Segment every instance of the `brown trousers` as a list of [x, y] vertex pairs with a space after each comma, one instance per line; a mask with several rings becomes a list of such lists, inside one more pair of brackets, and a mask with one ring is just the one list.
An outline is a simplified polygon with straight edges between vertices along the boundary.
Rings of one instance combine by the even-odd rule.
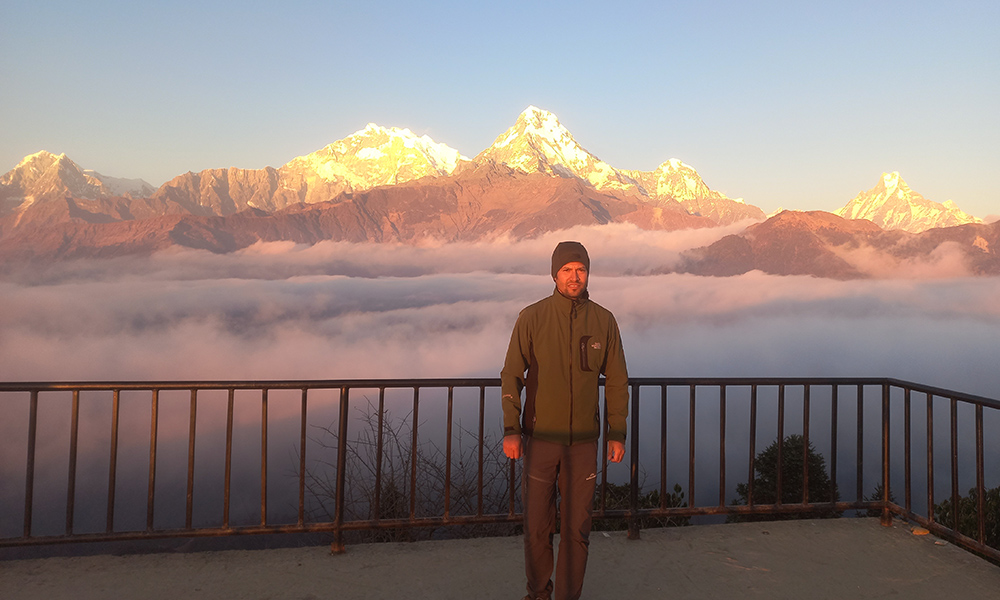
[[554, 598], [558, 600], [576, 600], [581, 596], [588, 555], [596, 477], [598, 442], [594, 441], [566, 446], [525, 436], [524, 441], [524, 467], [522, 479], [522, 494], [524, 509], [524, 539], [527, 589], [532, 598], [549, 598], [553, 588], [551, 578], [553, 570], [553, 540], [556, 522], [556, 488], [559, 493], [560, 539]]

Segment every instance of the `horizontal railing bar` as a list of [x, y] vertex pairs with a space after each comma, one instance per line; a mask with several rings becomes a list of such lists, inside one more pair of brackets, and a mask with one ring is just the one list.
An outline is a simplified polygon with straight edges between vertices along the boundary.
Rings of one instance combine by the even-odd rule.
[[904, 519], [914, 522], [935, 535], [985, 556], [996, 563], [1000, 564], [1000, 550], [984, 544], [974, 538], [967, 536], [911, 511], [907, 511], [904, 507], [889, 503], [890, 511]]
[[243, 535], [330, 533], [338, 530], [349, 531], [379, 530], [474, 525], [517, 524], [522, 522], [521, 515], [511, 518], [506, 514], [501, 515], [485, 515], [453, 516], [446, 519], [442, 517], [429, 517], [410, 520], [406, 519], [349, 521], [338, 527], [334, 522], [323, 522], [301, 525], [278, 525], [262, 527], [258, 525], [242, 527], [154, 530], [150, 532], [143, 530], [118, 532], [114, 534], [101, 533], [52, 536], [42, 536], [23, 538], [0, 539], [0, 548], [48, 545], [53, 544], [130, 541], [154, 539], [220, 537]]
[[67, 391], [71, 390], [92, 391], [109, 391], [115, 389], [133, 391], [168, 390], [189, 390], [193, 388], [201, 390], [268, 390], [285, 389], [289, 390], [314, 389], [366, 388], [410, 388], [415, 387], [430, 388], [500, 386], [500, 378], [437, 378], [435, 379], [356, 379], [334, 380], [294, 380], [176, 381], [82, 382], [0, 382], [0, 392], [25, 391]]
[[[423, 388], [472, 387], [500, 387], [500, 378], [429, 378], [422, 379], [281, 380], [184, 381], [78, 382], [0, 382], [0, 392], [61, 391], [111, 391], [115, 389], [126, 391], [187, 390], [194, 388], [201, 390], [281, 390], [360, 388], [411, 388], [415, 386]], [[885, 385], [982, 405], [1000, 410], [1000, 400], [892, 378], [866, 377], [741, 377], [721, 378], [699, 377], [631, 377], [630, 383], [641, 387], [654, 386], [680, 386], [713, 387], [724, 386], [737, 387], [757, 385], [768, 386], [799, 386], [803, 385], [826, 386], [848, 386], [852, 385], [871, 386]]]
[[[649, 508], [637, 510], [635, 514], [640, 517], [675, 517], [721, 515], [753, 515], [838, 512], [850, 510], [882, 509], [882, 503], [875, 501], [862, 501], [864, 502], [808, 503], [810, 504], [796, 503], [740, 505], [688, 507]], [[610, 518], [632, 516], [631, 512], [627, 510], [613, 510], [601, 515], [594, 513], [594, 518]]]

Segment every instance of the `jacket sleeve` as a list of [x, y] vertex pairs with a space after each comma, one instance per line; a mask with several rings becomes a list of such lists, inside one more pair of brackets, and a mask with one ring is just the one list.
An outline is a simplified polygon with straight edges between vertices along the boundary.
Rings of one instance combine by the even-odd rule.
[[521, 413], [522, 409], [521, 392], [525, 386], [525, 373], [529, 365], [529, 352], [530, 342], [523, 310], [515, 324], [509, 343], [503, 368], [500, 374], [501, 380], [502, 407], [503, 417], [504, 435], [521, 434]]
[[610, 322], [608, 340], [608, 350], [603, 371], [605, 378], [605, 400], [607, 411], [607, 426], [606, 439], [624, 442], [626, 437], [626, 422], [629, 407], [628, 374], [620, 332], [617, 322], [612, 315]]

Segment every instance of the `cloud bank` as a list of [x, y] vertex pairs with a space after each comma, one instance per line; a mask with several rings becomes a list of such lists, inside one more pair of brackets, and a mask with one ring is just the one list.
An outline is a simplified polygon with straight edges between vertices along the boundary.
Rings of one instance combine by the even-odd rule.
[[591, 298], [614, 311], [621, 325], [632, 375], [644, 376], [892, 376], [990, 396], [1000, 387], [994, 366], [1000, 356], [994, 341], [1000, 333], [999, 280], [995, 278], [922, 279], [907, 271], [902, 279], [842, 282], [808, 277], [776, 277], [753, 272], [738, 277], [710, 278], [664, 273], [685, 249], [710, 243], [728, 231], [647, 232], [628, 226], [571, 229], [534, 240], [420, 245], [325, 243], [310, 247], [282, 243], [260, 244], [230, 256], [178, 249], [148, 257], [61, 263], [39, 271], [10, 273], [0, 284], [0, 357], [4, 380], [101, 380], [398, 378], [497, 375], [513, 322], [520, 308], [552, 292], [548, 261], [553, 246], [561, 239], [580, 239], [592, 254]]

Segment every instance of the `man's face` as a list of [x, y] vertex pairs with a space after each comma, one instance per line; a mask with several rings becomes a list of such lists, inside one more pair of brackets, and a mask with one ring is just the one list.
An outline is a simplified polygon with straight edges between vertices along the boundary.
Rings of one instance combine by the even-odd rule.
[[588, 272], [584, 264], [580, 262], [571, 262], [562, 266], [556, 273], [556, 288], [558, 292], [567, 297], [575, 299], [580, 297], [587, 288]]

